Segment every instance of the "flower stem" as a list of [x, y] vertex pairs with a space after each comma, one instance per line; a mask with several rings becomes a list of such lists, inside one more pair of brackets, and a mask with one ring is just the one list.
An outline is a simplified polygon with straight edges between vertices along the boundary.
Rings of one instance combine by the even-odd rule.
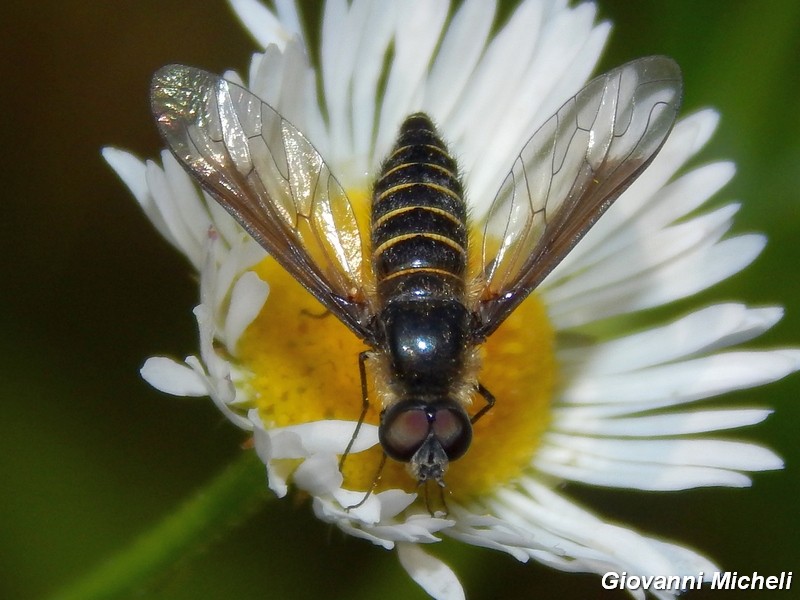
[[200, 551], [223, 532], [239, 524], [261, 506], [268, 496], [264, 466], [252, 451], [247, 451], [239, 459], [165, 519], [118, 554], [72, 585], [55, 594], [50, 600], [90, 600], [126, 597], [141, 589], [155, 577], [164, 573], [188, 554]]

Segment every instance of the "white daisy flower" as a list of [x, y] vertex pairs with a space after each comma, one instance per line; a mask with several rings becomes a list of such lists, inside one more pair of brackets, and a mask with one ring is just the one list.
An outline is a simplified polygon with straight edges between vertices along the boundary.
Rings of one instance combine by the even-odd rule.
[[[471, 450], [447, 470], [446, 513], [431, 515], [403, 465], [389, 461], [373, 493], [357, 507], [373, 484], [381, 455], [373, 406], [340, 472], [339, 458], [351, 440], [362, 407], [357, 358], [365, 346], [335, 318], [320, 318], [321, 306], [270, 258], [218, 204], [203, 194], [169, 152], [163, 151], [160, 165], [108, 147], [103, 153], [164, 237], [185, 255], [200, 275], [200, 303], [195, 310], [200, 334], [200, 353], [181, 362], [159, 356], [146, 361], [141, 375], [160, 391], [183, 396], [208, 396], [235, 425], [252, 433], [272, 491], [283, 497], [292, 486], [312, 496], [314, 514], [346, 532], [397, 552], [402, 566], [432, 597], [464, 598], [457, 575], [422, 546], [449, 537], [571, 571], [649, 575], [692, 575], [717, 569], [711, 561], [689, 549], [603, 520], [556, 491], [563, 481], [629, 489], [674, 490], [706, 486], [749, 486], [751, 472], [782, 468], [781, 459], [761, 445], [723, 439], [718, 432], [761, 422], [772, 412], [766, 409], [697, 408], [697, 402], [730, 391], [772, 382], [800, 368], [800, 350], [731, 350], [759, 335], [781, 320], [780, 307], [751, 308], [737, 302], [713, 305], [648, 330], [625, 331], [625, 315], [691, 296], [744, 269], [766, 243], [763, 235], [726, 236], [738, 207], [734, 202], [704, 213], [699, 210], [734, 174], [733, 164], [721, 162], [679, 173], [709, 139], [719, 119], [708, 109], [680, 119], [657, 158], [568, 256], [487, 342], [481, 379], [499, 400], [476, 425]], [[274, 12], [254, 0], [230, 0], [239, 17], [264, 50], [253, 57], [247, 78], [226, 72], [282, 114], [312, 141], [353, 201], [367, 204], [370, 186], [405, 117], [419, 109], [432, 116], [462, 170], [472, 217], [479, 223], [520, 148], [540, 125], [587, 81], [609, 33], [608, 23], [595, 23], [596, 7], [548, 0], [525, 0], [494, 30], [495, 2], [465, 0], [454, 12], [446, 0], [391, 2], [330, 0], [325, 4], [318, 60], [312, 59], [295, 2], [278, 0]]]

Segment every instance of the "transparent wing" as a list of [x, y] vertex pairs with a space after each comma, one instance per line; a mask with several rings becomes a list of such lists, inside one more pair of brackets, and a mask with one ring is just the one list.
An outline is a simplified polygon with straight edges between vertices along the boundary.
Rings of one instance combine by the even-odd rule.
[[180, 65], [170, 65], [159, 70], [154, 76], [151, 89], [151, 106], [161, 134], [177, 158], [202, 185], [280, 264], [324, 305], [363, 339], [369, 336], [367, 325], [371, 313], [370, 300], [363, 286], [363, 243], [353, 208], [344, 191], [319, 154], [304, 136], [273, 109], [244, 88], [204, 71]]
[[675, 121], [682, 95], [682, 81], [679, 66], [671, 58], [655, 56], [635, 60], [594, 79], [557, 111], [531, 138], [521, 150], [490, 208], [484, 228], [482, 253], [484, 268], [481, 291], [473, 308], [481, 321], [475, 333], [478, 338], [491, 334], [508, 315], [559, 263], [611, 204], [649, 164], [661, 148]]

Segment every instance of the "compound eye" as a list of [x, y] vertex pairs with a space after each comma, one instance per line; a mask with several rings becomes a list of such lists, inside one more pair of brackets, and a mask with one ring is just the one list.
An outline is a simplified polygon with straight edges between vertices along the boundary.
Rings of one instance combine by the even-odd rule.
[[432, 425], [433, 432], [450, 461], [456, 460], [465, 454], [471, 442], [472, 436], [472, 427], [468, 416], [460, 406], [440, 408], [436, 411]]
[[414, 455], [427, 438], [430, 432], [430, 423], [428, 413], [423, 407], [404, 407], [399, 410], [391, 411], [384, 415], [384, 419], [379, 430], [379, 440], [386, 454], [396, 461], [409, 462]]

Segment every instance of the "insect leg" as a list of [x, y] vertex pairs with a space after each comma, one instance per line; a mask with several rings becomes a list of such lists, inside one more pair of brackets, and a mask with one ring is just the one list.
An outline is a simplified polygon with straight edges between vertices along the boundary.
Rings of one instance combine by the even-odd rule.
[[478, 383], [478, 393], [486, 400], [486, 405], [473, 416], [472, 416], [470, 420], [473, 425], [477, 421], [494, 406], [495, 402], [495, 398], [493, 394], [486, 389], [481, 383]]
[[346, 458], [350, 452], [365, 419], [369, 407], [369, 403], [365, 363], [369, 356], [368, 351], [364, 351], [359, 354], [359, 369], [361, 385], [362, 401], [362, 411], [360, 415], [354, 432], [346, 448], [339, 461], [339, 469], [341, 473]]
[[304, 308], [299, 312], [305, 316], [316, 319], [322, 319], [327, 317], [331, 314], [330, 310], [324, 310], [320, 313], [315, 313]]
[[369, 489], [358, 503], [345, 507], [345, 510], [348, 511], [359, 507], [363, 505], [371, 495], [380, 480], [387, 458], [385, 451], [383, 454], [373, 481]]

